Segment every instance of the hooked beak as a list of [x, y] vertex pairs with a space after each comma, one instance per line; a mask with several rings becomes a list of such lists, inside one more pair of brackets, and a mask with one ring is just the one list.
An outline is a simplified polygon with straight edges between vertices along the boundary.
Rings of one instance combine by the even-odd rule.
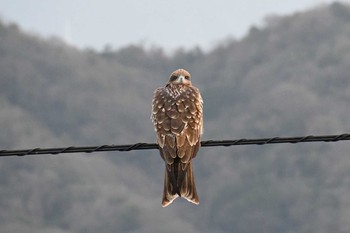
[[179, 78], [176, 79], [176, 83], [184, 83], [185, 78], [183, 77], [185, 76], [181, 75], [177, 77]]

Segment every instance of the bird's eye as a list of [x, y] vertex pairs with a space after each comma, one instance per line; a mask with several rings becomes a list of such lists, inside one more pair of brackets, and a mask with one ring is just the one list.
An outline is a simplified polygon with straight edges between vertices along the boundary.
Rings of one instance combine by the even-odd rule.
[[177, 76], [173, 75], [170, 77], [170, 81], [175, 81], [177, 78]]
[[189, 76], [185, 76], [185, 79], [188, 80], [191, 78]]

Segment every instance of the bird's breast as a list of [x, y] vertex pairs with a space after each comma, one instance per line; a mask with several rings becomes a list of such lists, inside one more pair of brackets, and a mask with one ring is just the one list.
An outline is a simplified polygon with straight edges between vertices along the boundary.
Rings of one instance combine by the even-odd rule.
[[166, 92], [169, 96], [170, 97], [174, 99], [176, 99], [180, 96], [186, 92], [186, 88], [182, 85], [177, 85], [175, 86], [171, 86], [166, 88], [165, 90]]

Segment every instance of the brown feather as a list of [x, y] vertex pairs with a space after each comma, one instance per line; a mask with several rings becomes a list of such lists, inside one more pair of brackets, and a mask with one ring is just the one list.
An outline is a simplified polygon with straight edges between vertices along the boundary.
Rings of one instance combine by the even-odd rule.
[[165, 101], [164, 106], [164, 108], [167, 112], [171, 110], [172, 104], [172, 102], [170, 98], [169, 100]]
[[177, 147], [178, 149], [178, 157], [181, 159], [187, 156], [186, 154], [187, 148], [189, 145], [187, 139], [182, 147]]
[[174, 155], [176, 155], [176, 149], [174, 148], [164, 146], [166, 147], [162, 148], [162, 152], [163, 154], [162, 158], [164, 159], [167, 164], [173, 164], [174, 162]]
[[163, 129], [166, 131], [170, 131], [171, 127], [171, 120], [169, 118], [165, 118], [161, 125], [162, 125]]
[[192, 152], [193, 152], [192, 148], [194, 148], [190, 145], [187, 145], [185, 149], [185, 155], [181, 158], [181, 162], [186, 164], [187, 163], [191, 160], [193, 156]]
[[166, 118], [167, 117], [165, 111], [160, 111], [156, 113], [157, 122], [158, 124], [162, 124]]
[[175, 136], [170, 135], [166, 135], [165, 137], [165, 141], [166, 145], [171, 147], [172, 148], [176, 147], [175, 146]]
[[177, 110], [178, 109], [173, 108], [167, 112], [166, 115], [171, 118], [174, 119], [175, 119], [179, 118], [180, 114]]
[[189, 108], [189, 109], [191, 113], [192, 115], [193, 113], [193, 115], [197, 113], [197, 111], [196, 107], [194, 103], [190, 103]]
[[159, 133], [157, 135], [157, 141], [160, 147], [163, 148], [164, 146], [165, 140], [165, 136], [161, 136], [163, 135]]
[[180, 101], [176, 102], [178, 112], [181, 113], [185, 111], [185, 107], [183, 103], [183, 101]]
[[199, 198], [197, 193], [195, 184], [194, 179], [192, 164], [192, 162], [189, 162], [185, 177], [180, 188], [180, 193], [181, 197], [182, 197], [193, 203], [198, 205], [199, 203]]
[[188, 126], [193, 130], [195, 130], [198, 125], [198, 123], [197, 125], [194, 119], [190, 119], [188, 123]]
[[186, 113], [182, 113], [180, 117], [181, 117], [182, 122], [186, 123], [190, 120], [189, 119], [186, 115]]
[[176, 135], [181, 133], [185, 125], [182, 121], [181, 118], [177, 118], [179, 119], [172, 119], [171, 122], [171, 131], [176, 134]]
[[185, 134], [181, 134], [177, 136], [176, 137], [177, 146], [180, 148], [184, 145], [186, 139], [186, 135]]
[[190, 145], [192, 146], [196, 144], [198, 140], [198, 138], [196, 138], [196, 136], [195, 131], [191, 131], [187, 134], [187, 138]]
[[193, 154], [192, 159], [194, 159], [195, 158], [200, 147], [200, 140], [199, 140], [196, 145], [194, 145], [192, 153]]
[[186, 142], [180, 147], [181, 146], [177, 145], [177, 154], [179, 158], [183, 158], [185, 156], [187, 143]]

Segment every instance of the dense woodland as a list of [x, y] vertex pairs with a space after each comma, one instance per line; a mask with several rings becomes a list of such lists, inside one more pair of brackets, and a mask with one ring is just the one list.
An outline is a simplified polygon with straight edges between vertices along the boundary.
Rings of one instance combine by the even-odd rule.
[[[286, 16], [269, 16], [262, 27], [253, 26], [243, 39], [226, 41], [206, 53], [200, 47], [187, 50], [179, 49], [169, 56], [162, 48], [144, 48], [135, 44], [116, 50], [107, 47], [101, 52], [90, 49], [81, 50], [66, 44], [57, 38], [43, 39], [32, 33], [24, 32], [18, 25], [0, 23], [0, 149], [117, 144], [156, 141], [150, 117], [151, 101], [154, 89], [165, 84], [171, 71], [181, 67], [190, 70], [194, 85], [200, 88], [204, 101], [204, 139], [226, 139], [350, 133], [350, 7], [339, 2], [305, 11]], [[68, 233], [125, 232], [200, 232], [221, 233], [225, 232], [246, 233], [258, 232], [281, 233], [341, 233], [350, 232], [350, 144], [346, 142], [331, 143], [314, 143], [255, 146], [238, 146], [226, 148], [202, 148], [193, 163], [201, 205], [196, 206], [178, 198], [170, 207], [162, 208], [160, 204], [163, 186], [164, 165], [156, 150], [83, 154], [50, 155], [0, 158], [0, 232]]]

